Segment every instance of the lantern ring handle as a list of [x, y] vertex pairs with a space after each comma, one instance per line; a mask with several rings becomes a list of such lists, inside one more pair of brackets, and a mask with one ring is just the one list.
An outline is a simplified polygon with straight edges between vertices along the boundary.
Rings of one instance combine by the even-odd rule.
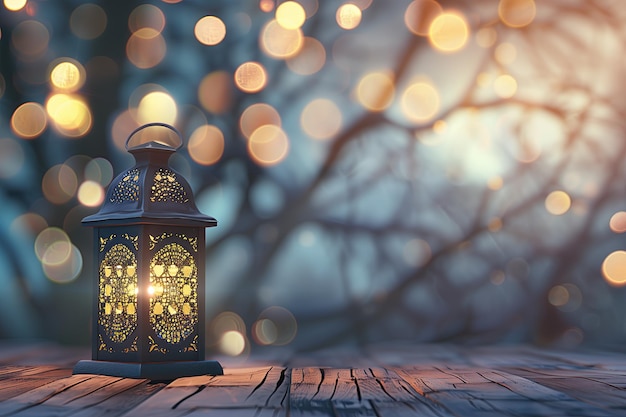
[[[183, 143], [183, 139], [181, 133], [174, 127], [166, 123], [160, 122], [152, 122], [143, 125], [133, 130], [129, 135], [126, 141], [125, 146], [127, 150], [134, 149], [146, 143], [153, 142], [170, 147], [174, 150], [177, 150], [181, 148]], [[129, 144], [134, 136], [141, 131], [145, 129], [151, 127], [164, 127], [174, 132], [178, 138], [178, 144], [174, 145], [165, 142], [158, 139], [144, 142], [129, 148]]]

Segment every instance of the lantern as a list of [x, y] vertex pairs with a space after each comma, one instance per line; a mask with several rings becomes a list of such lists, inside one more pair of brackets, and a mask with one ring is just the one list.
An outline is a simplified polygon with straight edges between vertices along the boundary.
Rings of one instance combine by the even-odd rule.
[[126, 148], [135, 157], [136, 165], [115, 178], [109, 186], [104, 203], [97, 213], [83, 219], [83, 224], [94, 228], [96, 263], [93, 322], [92, 359], [78, 362], [73, 372], [163, 380], [170, 380], [183, 376], [224, 373], [218, 361], [204, 361], [205, 333], [204, 307], [205, 291], [205, 228], [218, 225], [216, 220], [199, 212], [194, 202], [192, 191], [186, 180], [168, 164], [169, 157], [182, 145], [181, 136], [172, 126], [153, 122], [137, 129], [127, 139]]

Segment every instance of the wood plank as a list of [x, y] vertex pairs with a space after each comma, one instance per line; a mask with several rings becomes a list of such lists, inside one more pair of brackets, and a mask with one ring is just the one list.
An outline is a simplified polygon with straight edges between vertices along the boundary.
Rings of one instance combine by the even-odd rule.
[[433, 367], [424, 368], [420, 367], [411, 366], [407, 367], [397, 367], [391, 368], [417, 392], [423, 396], [430, 392], [434, 392], [442, 390], [452, 390], [456, 389], [455, 384], [461, 384], [465, 382], [458, 377], [441, 371], [440, 369]]
[[[382, 402], [389, 401], [394, 401], [394, 399], [383, 387], [379, 380], [374, 375], [374, 371], [370, 368], [361, 368], [357, 369], [352, 369], [352, 375], [358, 390], [359, 401], [360, 400], [364, 401], [371, 400]], [[379, 369], [378, 372], [383, 373]]]
[[[198, 408], [226, 408], [245, 404], [247, 399], [251, 396], [253, 392], [262, 386], [272, 368], [272, 367], [254, 368], [231, 370], [220, 376], [217, 376], [206, 385], [201, 387], [191, 395], [187, 396], [177, 404], [177, 409], [186, 410]], [[255, 404], [247, 404], [250, 406], [264, 406], [264, 400], [263, 403]]]
[[94, 376], [94, 377], [72, 386], [62, 391], [43, 402], [32, 406], [13, 414], [14, 417], [64, 416], [69, 415], [80, 408], [92, 405], [98, 402], [98, 396], [92, 394], [97, 391], [101, 391], [122, 378], [105, 376]]
[[384, 368], [372, 368], [372, 374], [378, 381], [387, 394], [394, 400], [392, 401], [373, 401], [372, 405], [379, 415], [383, 416], [388, 415], [418, 415], [426, 417], [431, 417], [452, 416], [449, 412], [420, 394], [412, 388], [410, 384], [402, 378], [393, 370]]
[[[329, 400], [342, 403], [343, 405], [348, 404], [355, 404], [361, 402], [361, 393], [357, 384], [356, 379], [353, 374], [354, 369], [327, 369], [325, 372], [325, 378], [330, 383], [326, 385], [334, 384], [334, 390]], [[324, 385], [324, 380], [322, 384]]]
[[559, 391], [550, 388], [527, 379], [501, 371], [480, 370], [481, 375], [493, 382], [504, 387], [521, 396], [534, 401], [569, 401], [573, 398]]
[[191, 386], [173, 387], [168, 386], [160, 390], [133, 408], [128, 409], [122, 416], [127, 417], [143, 416], [160, 417], [183, 415], [189, 410], [175, 410], [175, 407], [182, 401], [198, 392], [204, 386], [198, 387]]
[[299, 368], [291, 369], [290, 375], [290, 380], [289, 401], [290, 405], [297, 407], [301, 406], [305, 407], [316, 397], [319, 392], [324, 375], [324, 370], [319, 368]]
[[[106, 393], [101, 393], [99, 402], [93, 405], [85, 407], [73, 414], [72, 417], [115, 417], [124, 414], [133, 409], [140, 404], [165, 387], [165, 383], [153, 383], [144, 380], [130, 379], [124, 379], [107, 387]], [[112, 396], [105, 398], [110, 392], [111, 388], [115, 391]], [[136, 385], [132, 385], [138, 382], [140, 382]], [[77, 404], [83, 406], [84, 404]]]
[[609, 408], [621, 409], [626, 410], [626, 391], [608, 384], [581, 377], [572, 377], [568, 378], [547, 378], [538, 379], [537, 382], [551, 389], [558, 390], [570, 396], [586, 403], [591, 404], [604, 409]]
[[185, 417], [263, 417], [287, 417], [286, 410], [277, 410], [266, 408], [230, 408], [212, 409], [203, 408], [190, 411], [188, 414], [184, 414]]
[[372, 376], [381, 387], [381, 388], [394, 402], [403, 402], [408, 403], [416, 401], [421, 401], [425, 398], [417, 392], [393, 370], [384, 368], [371, 368], [370, 371]]
[[122, 378], [116, 377], [97, 375], [80, 383], [68, 388], [45, 401], [45, 405], [57, 406], [55, 405], [62, 406], [69, 404], [69, 403], [82, 398], [112, 383], [120, 380]]
[[16, 414], [19, 411], [41, 403], [71, 387], [89, 379], [93, 377], [92, 375], [73, 375], [73, 376], [59, 380], [54, 381], [29, 391], [10, 399], [0, 403], [0, 416], [7, 416]]
[[[162, 388], [165, 384], [147, 384], [145, 380], [133, 379], [121, 379], [105, 386], [91, 394], [80, 397], [63, 404], [58, 401], [48, 401], [22, 410], [11, 416], [20, 417], [63, 417], [67, 416], [78, 417], [110, 417], [119, 416], [150, 396], [154, 391]], [[56, 399], [52, 396], [51, 400]]]
[[291, 379], [289, 405], [289, 416], [310, 416], [333, 415], [338, 416], [351, 415], [355, 416], [360, 415], [368, 416], [376, 414], [368, 401], [361, 401], [360, 392], [352, 369], [310, 368], [296, 368], [291, 371]]
[[[577, 401], [572, 397], [564, 393], [519, 376], [510, 374], [503, 371], [480, 368], [442, 369], [429, 369], [423, 374], [416, 368], [398, 371], [408, 380], [416, 390], [421, 390], [427, 398], [438, 403], [442, 407], [455, 414], [465, 413], [485, 413], [506, 416], [514, 416], [521, 412], [530, 415], [545, 415], [608, 416], [607, 412], [599, 408]], [[448, 375], [457, 379], [458, 381], [446, 379], [444, 375]]]
[[282, 408], [290, 383], [290, 374], [286, 368], [278, 367], [272, 367], [267, 373], [265, 378], [260, 385], [256, 387], [252, 393], [245, 399], [245, 405], [251, 406], [275, 408]]

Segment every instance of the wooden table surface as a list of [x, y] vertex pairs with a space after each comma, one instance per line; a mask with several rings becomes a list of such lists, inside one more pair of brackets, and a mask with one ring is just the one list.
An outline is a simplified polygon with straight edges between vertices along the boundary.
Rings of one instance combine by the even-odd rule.
[[569, 351], [545, 350], [527, 346], [468, 347], [449, 345], [379, 346], [361, 350], [336, 350], [295, 355], [282, 351], [268, 351], [273, 357], [253, 357], [246, 360], [221, 359], [226, 375], [181, 378], [168, 383], [94, 375], [71, 375], [71, 368], [78, 359], [88, 358], [88, 349], [72, 349], [49, 345], [20, 345], [0, 344], [0, 416], [60, 417], [135, 416], [230, 416], [489, 416], [574, 416], [578, 417], [626, 416], [626, 354], [591, 351]]

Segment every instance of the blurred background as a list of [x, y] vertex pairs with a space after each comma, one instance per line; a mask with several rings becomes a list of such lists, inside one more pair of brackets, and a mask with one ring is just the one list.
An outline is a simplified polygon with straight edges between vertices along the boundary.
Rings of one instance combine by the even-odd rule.
[[96, 270], [91, 230], [80, 225], [82, 217], [96, 212], [113, 177], [134, 164], [124, 145], [129, 133], [146, 122], [166, 122], [178, 127], [186, 144], [170, 161], [191, 183], [200, 210], [219, 219], [218, 228], [207, 229], [207, 344], [214, 351], [236, 356], [278, 345], [303, 350], [391, 341], [476, 343], [519, 342], [566, 346], [620, 346], [626, 341], [626, 242], [626, 160], [625, 9], [612, 0], [362, 0], [84, 1], [3, 0], [0, 8], [0, 338], [45, 340], [88, 346]]

